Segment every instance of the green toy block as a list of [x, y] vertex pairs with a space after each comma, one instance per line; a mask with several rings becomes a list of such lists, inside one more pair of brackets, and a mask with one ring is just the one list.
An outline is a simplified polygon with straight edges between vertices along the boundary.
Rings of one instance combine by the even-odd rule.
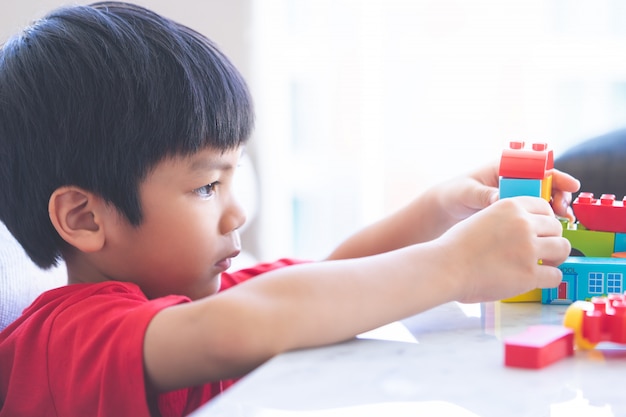
[[586, 229], [583, 225], [578, 223], [570, 224], [564, 221], [563, 237], [569, 240], [572, 247], [572, 256], [601, 257], [611, 257], [615, 250], [615, 233], [609, 232], [594, 231]]

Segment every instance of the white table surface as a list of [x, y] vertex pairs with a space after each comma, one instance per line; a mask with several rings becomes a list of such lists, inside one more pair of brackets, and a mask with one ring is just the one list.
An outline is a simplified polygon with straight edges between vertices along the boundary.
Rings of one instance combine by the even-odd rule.
[[[626, 346], [603, 344], [593, 351], [576, 351], [574, 355], [540, 370], [531, 370], [505, 367], [503, 337], [519, 333], [532, 324], [561, 324], [566, 306], [534, 303], [503, 303], [497, 302], [471, 305], [447, 304], [401, 322], [387, 327], [358, 339], [331, 346], [284, 353], [264, 364], [222, 395], [195, 412], [192, 417], [224, 416], [277, 417], [287, 416], [318, 417], [351, 416], [532, 416], [569, 417], [626, 416]], [[369, 339], [364, 337], [381, 337], [394, 340]]]

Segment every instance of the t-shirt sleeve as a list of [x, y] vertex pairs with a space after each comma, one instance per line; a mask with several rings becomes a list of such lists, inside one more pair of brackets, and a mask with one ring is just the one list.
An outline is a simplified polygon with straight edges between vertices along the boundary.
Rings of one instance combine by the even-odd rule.
[[221, 291], [225, 290], [250, 279], [267, 272], [278, 269], [294, 265], [311, 262], [311, 261], [287, 258], [283, 258], [273, 262], [261, 263], [249, 268], [247, 268], [231, 273], [226, 272], [221, 275]]
[[147, 326], [156, 313], [169, 306], [187, 301], [186, 297], [172, 296], [148, 301], [139, 290], [129, 292], [125, 286], [103, 288], [100, 293], [94, 294], [70, 305], [55, 317], [51, 327], [48, 353], [50, 381], [64, 381], [50, 387], [52, 396], [55, 400], [58, 415], [76, 415], [103, 416], [118, 415], [120, 409], [124, 409], [128, 416], [151, 416], [146, 396], [143, 356], [143, 340]]

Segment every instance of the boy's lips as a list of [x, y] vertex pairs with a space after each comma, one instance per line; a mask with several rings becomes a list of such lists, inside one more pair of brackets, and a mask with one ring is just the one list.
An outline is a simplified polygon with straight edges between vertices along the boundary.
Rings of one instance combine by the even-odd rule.
[[230, 268], [232, 260], [232, 258], [233, 258], [239, 255], [240, 251], [241, 250], [235, 250], [229, 255], [225, 258], [217, 262], [215, 265], [219, 269], [223, 271], [225, 271]]

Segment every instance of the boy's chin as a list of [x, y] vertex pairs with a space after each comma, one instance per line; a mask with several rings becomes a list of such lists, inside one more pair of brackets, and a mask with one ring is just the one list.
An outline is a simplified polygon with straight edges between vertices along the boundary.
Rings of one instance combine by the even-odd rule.
[[208, 280], [205, 284], [200, 287], [192, 294], [187, 294], [192, 300], [196, 300], [201, 299], [215, 294], [220, 291], [221, 283], [221, 274], [217, 274]]

